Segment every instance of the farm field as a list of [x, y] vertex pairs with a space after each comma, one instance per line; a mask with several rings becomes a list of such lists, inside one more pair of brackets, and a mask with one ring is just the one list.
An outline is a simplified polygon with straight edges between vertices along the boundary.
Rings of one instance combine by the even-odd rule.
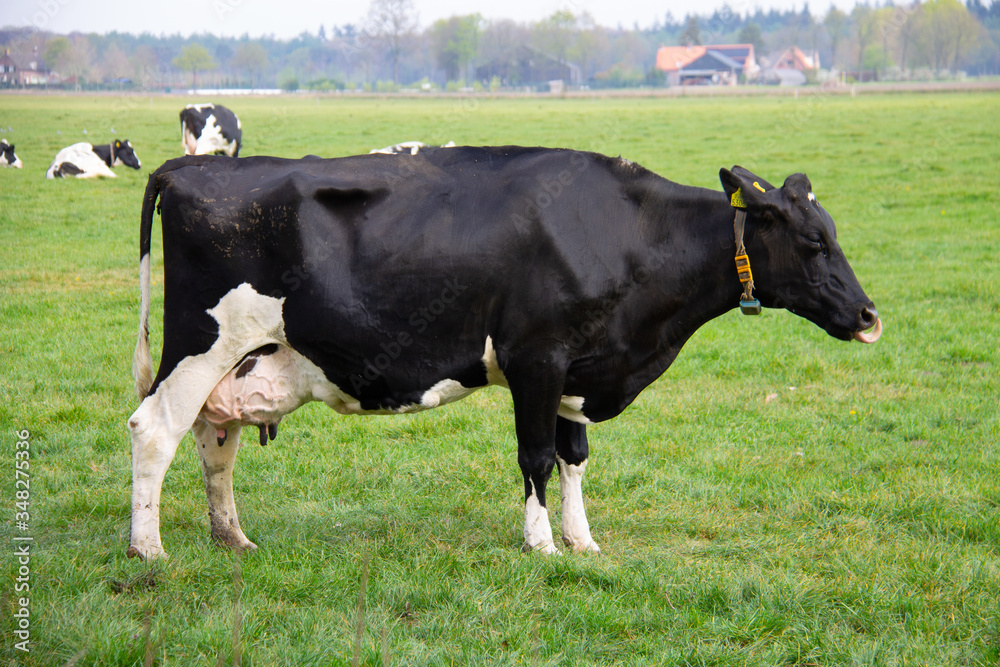
[[[414, 139], [429, 143], [550, 145], [621, 155], [677, 182], [719, 189], [718, 169], [740, 164], [776, 184], [795, 171], [808, 173], [818, 198], [837, 222], [839, 240], [886, 327], [876, 346], [843, 343], [784, 310], [749, 319], [733, 311], [700, 329], [670, 369], [618, 418], [589, 428], [591, 455], [583, 492], [600, 555], [521, 555], [523, 500], [509, 393], [487, 388], [454, 405], [408, 417], [343, 417], [316, 403], [284, 418], [278, 439], [263, 448], [248, 428], [235, 471], [235, 494], [243, 528], [260, 549], [241, 558], [211, 543], [200, 465], [190, 435], [182, 443], [164, 482], [160, 520], [167, 561], [128, 560], [131, 448], [125, 421], [138, 405], [130, 373], [138, 316], [138, 228], [147, 173], [181, 152], [178, 114], [188, 97], [0, 95], [0, 126], [26, 167], [0, 170], [0, 508], [0, 634], [5, 665], [800, 665], [1000, 665], [1000, 181], [1000, 93], [950, 93], [801, 98], [649, 99], [346, 99], [310, 96], [217, 100], [237, 111], [244, 128], [244, 155], [342, 156]], [[45, 180], [44, 171], [59, 148], [79, 141], [104, 142], [129, 138], [144, 166], [103, 182]], [[14, 446], [27, 430], [30, 449], [29, 521], [18, 527]], [[162, 250], [154, 221], [151, 341], [155, 360], [162, 343]], [[21, 596], [30, 597], [30, 653], [14, 649]], [[30, 544], [30, 594], [18, 591], [18, 548]], [[548, 488], [553, 525], [558, 533], [558, 479]]]

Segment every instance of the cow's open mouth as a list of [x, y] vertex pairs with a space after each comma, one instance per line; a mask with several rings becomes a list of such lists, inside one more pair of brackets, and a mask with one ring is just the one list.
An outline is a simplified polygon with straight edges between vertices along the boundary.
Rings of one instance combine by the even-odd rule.
[[880, 338], [882, 331], [882, 326], [881, 319], [877, 318], [874, 327], [869, 332], [861, 331], [857, 331], [853, 332], [853, 338], [861, 343], [870, 344], [875, 343]]

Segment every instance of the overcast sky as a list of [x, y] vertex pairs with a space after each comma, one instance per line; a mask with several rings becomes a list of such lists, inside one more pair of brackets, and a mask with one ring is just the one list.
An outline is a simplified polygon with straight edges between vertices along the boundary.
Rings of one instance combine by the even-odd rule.
[[[229, 36], [248, 34], [253, 37], [272, 34], [279, 38], [291, 38], [305, 31], [315, 34], [320, 26], [360, 24], [366, 15], [370, 0], [319, 2], [308, 0], [175, 0], [153, 3], [140, 0], [1, 0], [0, 5], [0, 26], [31, 26], [59, 33], [76, 31], [104, 33], [116, 30], [120, 32], [187, 35], [206, 32]], [[636, 24], [646, 28], [670, 11], [678, 20], [689, 13], [708, 14], [725, 4], [725, 0], [673, 0], [661, 3], [647, 0], [461, 0], [414, 0], [420, 24], [425, 27], [440, 18], [478, 12], [486, 18], [509, 18], [521, 22], [537, 21], [562, 8], [577, 13], [588, 11], [602, 26], [631, 28]], [[804, 0], [731, 0], [729, 4], [735, 12], [743, 14], [759, 6], [783, 10], [803, 8]], [[818, 0], [809, 5], [813, 14], [825, 14], [832, 0]], [[834, 0], [833, 4], [845, 9], [854, 5], [854, 0]]]

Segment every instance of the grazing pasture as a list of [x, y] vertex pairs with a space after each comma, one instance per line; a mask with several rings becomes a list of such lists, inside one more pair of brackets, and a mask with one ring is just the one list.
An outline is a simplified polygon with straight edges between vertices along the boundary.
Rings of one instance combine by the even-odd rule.
[[[278, 439], [262, 448], [249, 428], [235, 469], [236, 496], [245, 532], [261, 548], [241, 558], [211, 544], [200, 466], [188, 435], [163, 484], [161, 519], [167, 562], [127, 560], [131, 451], [125, 421], [137, 405], [129, 370], [138, 319], [138, 217], [147, 172], [182, 152], [176, 117], [184, 97], [0, 96], [0, 123], [25, 167], [0, 171], [0, 424], [3, 458], [0, 601], [1, 656], [14, 664], [505, 665], [994, 665], [1000, 662], [1000, 351], [1000, 128], [998, 95], [956, 93], [765, 99], [357, 99], [297, 97], [222, 100], [243, 120], [243, 154], [346, 156], [405, 141], [563, 146], [624, 156], [678, 182], [719, 189], [718, 168], [741, 164], [774, 183], [803, 170], [837, 223], [840, 242], [886, 327], [876, 346], [842, 343], [784, 310], [749, 319], [734, 311], [699, 330], [666, 374], [618, 419], [589, 428], [592, 455], [584, 487], [591, 527], [604, 555], [522, 556], [522, 493], [509, 393], [488, 388], [455, 405], [413, 416], [345, 418], [316, 403], [285, 418]], [[56, 150], [75, 141], [107, 142], [129, 138], [144, 166], [103, 182], [45, 180], [44, 172]], [[14, 523], [16, 443], [27, 429], [30, 446], [28, 525]], [[152, 344], [155, 358], [161, 346], [162, 248], [154, 228]], [[30, 654], [14, 649], [21, 597], [30, 597]], [[30, 544], [29, 575], [22, 574], [15, 549]]]

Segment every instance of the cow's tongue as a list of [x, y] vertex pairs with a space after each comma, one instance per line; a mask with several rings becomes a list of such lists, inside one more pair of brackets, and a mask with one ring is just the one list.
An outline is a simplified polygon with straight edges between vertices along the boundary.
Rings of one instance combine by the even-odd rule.
[[882, 326], [881, 319], [877, 317], [877, 320], [872, 331], [867, 333], [863, 331], [858, 331], [853, 333], [853, 338], [862, 343], [868, 344], [875, 343], [880, 338], [882, 331]]

